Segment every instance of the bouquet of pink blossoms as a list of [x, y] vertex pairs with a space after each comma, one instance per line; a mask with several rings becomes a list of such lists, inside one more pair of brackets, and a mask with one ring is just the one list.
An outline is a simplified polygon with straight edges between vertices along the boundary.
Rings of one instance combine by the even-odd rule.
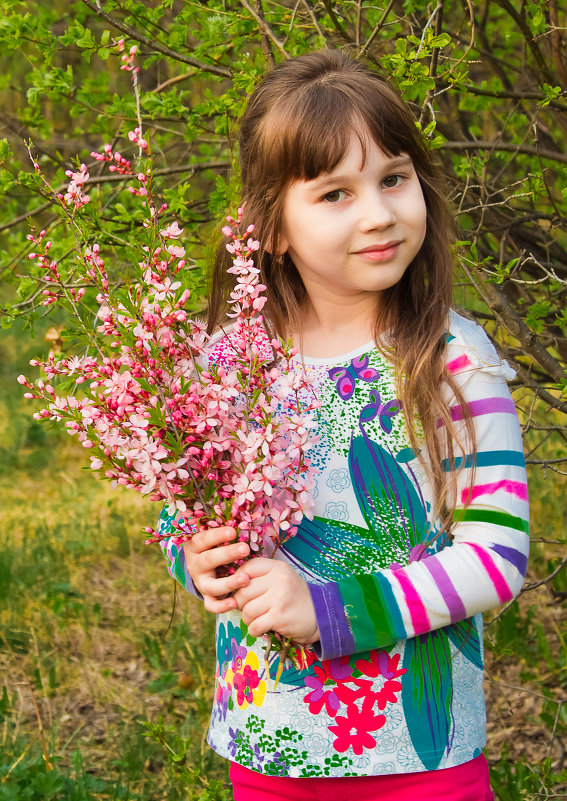
[[[182, 522], [176, 522], [179, 543], [189, 539], [201, 527], [234, 526], [240, 540], [248, 542], [254, 555], [270, 555], [295, 532], [303, 515], [311, 515], [309, 451], [313, 443], [314, 410], [318, 407], [307, 377], [291, 365], [295, 352], [289, 344], [267, 338], [261, 312], [266, 300], [253, 255], [260, 245], [253, 237], [253, 225], [241, 232], [242, 209], [223, 230], [234, 262], [229, 270], [237, 279], [230, 296], [229, 327], [215, 335], [217, 343], [209, 341], [203, 322], [190, 318], [185, 308], [191, 292], [181, 286], [188, 268], [184, 249], [178, 241], [182, 231], [176, 222], [163, 222], [166, 207], [153, 199], [151, 170], [136, 168], [107, 144], [103, 152], [91, 155], [131, 182], [128, 191], [139, 201], [146, 235], [138, 265], [132, 265], [132, 280], [111, 281], [99, 246], [83, 232], [82, 214], [89, 202], [87, 165], [67, 173], [70, 180], [66, 193], [57, 193], [43, 180], [76, 238], [75, 262], [71, 271], [49, 255], [52, 245], [44, 231], [28, 236], [34, 250], [28, 255], [43, 276], [45, 304], [65, 304], [89, 343], [87, 355], [33, 360], [30, 364], [40, 367], [46, 380], [31, 381], [20, 375], [18, 381], [26, 387], [25, 396], [45, 404], [34, 416], [37, 420], [60, 421], [90, 452], [90, 468], [108, 479], [169, 505], [170, 512], [182, 513]], [[138, 128], [128, 136], [148, 159], [148, 144]], [[147, 543], [161, 539], [155, 529], [147, 528]]]

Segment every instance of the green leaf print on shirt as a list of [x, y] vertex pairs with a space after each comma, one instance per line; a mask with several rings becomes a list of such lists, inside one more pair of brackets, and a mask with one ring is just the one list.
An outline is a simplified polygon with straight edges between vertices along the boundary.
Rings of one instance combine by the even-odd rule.
[[411, 480], [397, 461], [389, 452], [369, 438], [361, 426], [362, 436], [352, 437], [349, 453], [349, 468], [358, 504], [369, 530], [384, 550], [404, 554], [403, 564], [407, 562], [414, 547], [426, 539], [427, 527], [427, 518], [424, 506]]

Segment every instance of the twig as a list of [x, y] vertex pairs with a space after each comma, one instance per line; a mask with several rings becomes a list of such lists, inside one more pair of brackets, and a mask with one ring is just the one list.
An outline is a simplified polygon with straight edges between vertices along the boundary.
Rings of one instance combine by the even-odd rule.
[[423, 29], [421, 38], [419, 46], [417, 52], [416, 57], [418, 57], [420, 53], [424, 43], [426, 31], [431, 27], [434, 19], [437, 14], [442, 12], [443, 7], [442, 2], [438, 2], [436, 7], [431, 14], [426, 24]]
[[180, 75], [174, 76], [170, 78], [159, 84], [154, 89], [150, 90], [150, 93], [156, 93], [161, 91], [170, 86], [192, 77], [196, 74], [193, 72], [187, 72]]
[[520, 692], [523, 692], [546, 701], [551, 701], [560, 704], [564, 703], [564, 701], [551, 698], [526, 687], [514, 685], [503, 681], [492, 679], [487, 676], [486, 681], [496, 686], [500, 686]]
[[[192, 174], [192, 173], [209, 169], [228, 169], [231, 165], [230, 161], [218, 160], [220, 161], [205, 162], [174, 167], [162, 168], [155, 170], [153, 176], [163, 176], [187, 173]], [[7, 223], [0, 225], [0, 232], [15, 226], [29, 218], [36, 216], [50, 207], [53, 204], [49, 201], [21, 215]], [[119, 183], [131, 177], [127, 175], [114, 174], [110, 175], [91, 176], [88, 180], [84, 182], [84, 185], [91, 185], [110, 183]], [[60, 192], [66, 188], [66, 184], [62, 184], [55, 192]]]
[[522, 592], [530, 591], [544, 585], [546, 585], [558, 575], [563, 569], [567, 564], [567, 556], [565, 556], [553, 572], [543, 579], [539, 580], [539, 581], [524, 585]]
[[567, 457], [559, 457], [561, 458], [551, 459], [536, 460], [528, 459], [526, 460], [526, 464], [535, 465], [546, 465], [557, 464], [567, 462]]
[[[316, 29], [319, 36], [327, 43], [327, 38], [324, 33], [320, 26], [317, 18], [315, 14], [308, 1], [309, 0], [301, 0], [303, 4], [307, 10]], [[392, 5], [393, 3], [394, 0], [392, 0]]]
[[[495, 285], [484, 282], [477, 268], [468, 264], [463, 259], [460, 263], [480, 295], [506, 330], [516, 337], [527, 354], [544, 369], [551, 378], [558, 383], [564, 378], [564, 370], [562, 366], [536, 339], [535, 335], [528, 327], [517, 312], [513, 308], [502, 290]], [[554, 398], [555, 408], [559, 408], [563, 411], [567, 411], [567, 402], [559, 402]]]
[[[514, 368], [517, 372], [522, 384], [526, 387], [537, 392], [540, 398], [548, 404], [552, 408], [556, 409], [561, 412], [567, 413], [567, 402], [562, 401], [542, 387], [532, 378], [529, 371], [521, 364], [514, 359]], [[560, 426], [559, 431], [565, 431]], [[558, 430], [554, 426], [551, 430]]]
[[[434, 119], [435, 119], [431, 104], [431, 100], [434, 95], [435, 87], [432, 89], [428, 89], [423, 103], [419, 120], [420, 127], [424, 124], [427, 109], [430, 109]], [[429, 70], [429, 77], [435, 79], [436, 75], [439, 55], [439, 48], [435, 47], [432, 52]], [[437, 11], [436, 30], [436, 35], [440, 35], [442, 31], [443, 13], [443, 3], [439, 2], [434, 12], [434, 15]], [[421, 40], [425, 33], [425, 28]], [[432, 15], [428, 24], [433, 17]], [[421, 42], [420, 47], [421, 50]]]
[[148, 38], [129, 26], [105, 12], [95, 4], [87, 0], [81, 0], [91, 11], [107, 21], [110, 25], [124, 33], [131, 38], [139, 42], [152, 51], [157, 51], [170, 58], [190, 65], [203, 72], [207, 72], [222, 77], [230, 78], [232, 75], [228, 69], [215, 65], [203, 63], [197, 60], [182, 54], [154, 40]]
[[394, 4], [395, 0], [390, 0], [388, 5], [379, 21], [376, 25], [366, 42], [359, 52], [358, 55], [359, 58], [363, 56], [373, 41], [384, 25], [385, 21], [389, 14]]
[[513, 4], [507, 0], [496, 0], [497, 5], [507, 12], [509, 16], [513, 19], [523, 35], [526, 45], [531, 51], [541, 73], [545, 80], [549, 85], [553, 86], [555, 82], [553, 74], [548, 67], [545, 59], [541, 52], [525, 19]]
[[262, 15], [255, 10], [246, 0], [241, 0], [242, 4], [254, 18], [257, 21], [260, 28], [260, 32], [266, 35], [278, 49], [286, 59], [290, 58], [283, 44], [276, 36], [270, 26]]
[[485, 140], [468, 140], [464, 141], [446, 141], [441, 145], [441, 149], [450, 150], [487, 150], [494, 151], [515, 152], [528, 155], [539, 156], [562, 163], [567, 163], [567, 154], [547, 149], [538, 148], [534, 146], [513, 144], [514, 143], [496, 142]]
[[[267, 62], [271, 68], [275, 67], [275, 59], [268, 36], [264, 28], [260, 27], [260, 34], [262, 50]], [[266, 23], [261, 0], [254, 0], [254, 6], [260, 18]]]
[[[547, 100], [546, 95], [540, 92], [530, 91], [524, 91], [502, 90], [497, 91], [485, 89], [471, 84], [457, 84], [450, 89], [454, 91], [468, 92], [475, 95], [491, 97], [497, 99], [534, 100]], [[567, 104], [561, 102], [557, 100], [550, 100], [548, 105], [557, 108], [562, 111], [567, 111]]]
[[360, 47], [361, 34], [362, 14], [362, 5], [365, 0], [357, 0], [356, 15], [355, 38], [355, 46]]
[[323, 0], [324, 5], [334, 27], [341, 37], [345, 41], [349, 44], [353, 42], [341, 24], [337, 17], [333, 8], [331, 0]]

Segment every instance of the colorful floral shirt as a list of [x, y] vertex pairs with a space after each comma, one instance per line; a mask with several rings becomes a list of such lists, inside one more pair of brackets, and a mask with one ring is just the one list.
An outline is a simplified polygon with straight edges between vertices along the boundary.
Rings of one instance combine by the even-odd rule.
[[[513, 598], [522, 586], [528, 551], [528, 500], [525, 468], [519, 424], [506, 381], [515, 374], [499, 357], [480, 327], [452, 312], [446, 346], [448, 370], [456, 377], [471, 412], [477, 435], [476, 459], [466, 452], [442, 467], [447, 471], [458, 468], [459, 499], [451, 543], [446, 541], [431, 513], [432, 489], [408, 439], [404, 418], [397, 400], [393, 368], [371, 344], [336, 359], [298, 358], [298, 367], [314, 375], [320, 406], [320, 438], [316, 451], [315, 518], [303, 520], [298, 532], [276, 556], [289, 562], [309, 583], [321, 637], [300, 668], [287, 666], [276, 689], [277, 656], [270, 657], [268, 677], [265, 665], [265, 638], [253, 639], [237, 611], [218, 616], [216, 640], [216, 686], [208, 742], [218, 753], [256, 771], [273, 775], [303, 777], [372, 775], [423, 771], [455, 766], [477, 757], [485, 742], [485, 710], [483, 692], [482, 612]], [[190, 591], [194, 591], [181, 551], [172, 538], [163, 542], [171, 573]], [[458, 425], [463, 410], [453, 400], [450, 413]], [[160, 520], [161, 531], [168, 532], [171, 520], [164, 511]], [[474, 465], [474, 485], [468, 487]]]

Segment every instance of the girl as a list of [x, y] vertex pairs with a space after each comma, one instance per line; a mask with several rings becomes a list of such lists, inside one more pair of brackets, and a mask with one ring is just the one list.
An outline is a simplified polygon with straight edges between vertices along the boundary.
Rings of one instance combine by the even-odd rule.
[[[314, 519], [303, 521], [296, 536], [271, 559], [255, 557], [229, 578], [216, 578], [215, 569], [249, 553], [230, 528], [202, 530], [179, 551], [172, 539], [163, 543], [172, 574], [218, 616], [216, 688], [208, 743], [230, 761], [235, 799], [445, 799], [483, 801], [492, 798], [482, 748], [485, 742], [481, 613], [516, 596], [522, 585], [528, 549], [528, 511], [525, 469], [518, 420], [505, 381], [514, 375], [477, 325], [451, 311], [452, 227], [442, 183], [408, 109], [383, 80], [339, 52], [324, 50], [278, 65], [253, 93], [242, 121], [240, 146], [245, 224], [253, 221], [264, 248], [258, 259], [270, 297], [264, 310], [268, 333], [292, 338], [299, 351], [295, 367], [312, 375], [321, 404]], [[263, 634], [271, 629], [307, 646], [307, 666], [286, 669], [276, 690], [277, 656], [265, 675]], [[214, 274], [209, 329], [218, 329], [229, 289], [225, 250], [221, 247]], [[230, 333], [212, 341], [211, 359], [228, 358]], [[161, 532], [169, 532], [170, 520], [162, 514]]]

